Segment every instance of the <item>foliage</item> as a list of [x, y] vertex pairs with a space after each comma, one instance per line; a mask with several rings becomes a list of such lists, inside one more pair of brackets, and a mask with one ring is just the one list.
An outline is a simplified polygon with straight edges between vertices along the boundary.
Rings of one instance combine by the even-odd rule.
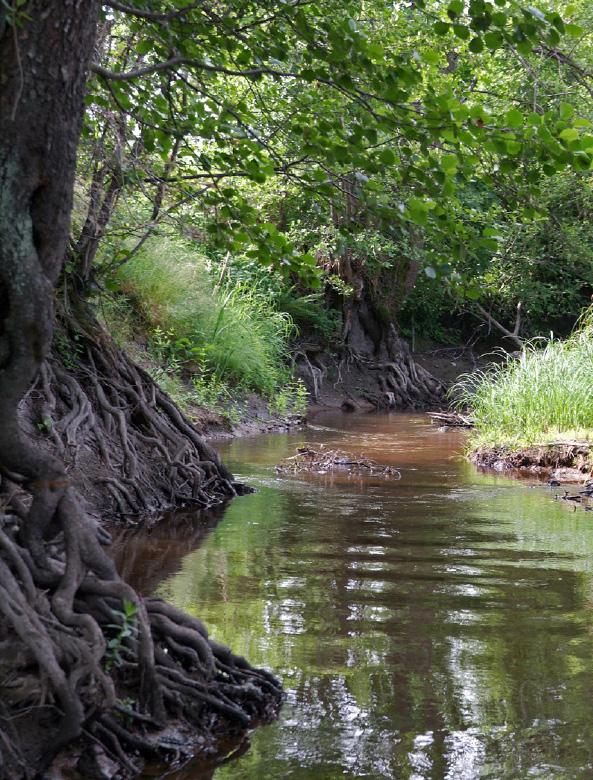
[[287, 341], [294, 328], [287, 315], [274, 310], [263, 296], [243, 285], [217, 287], [208, 271], [206, 259], [188, 245], [161, 238], [151, 240], [137, 255], [120, 269], [118, 278], [123, 292], [132, 300], [145, 321], [149, 334], [149, 345], [154, 354], [172, 369], [215, 379], [218, 384], [226, 384], [270, 395], [290, 378], [286, 363]]
[[[512, 192], [517, 214], [527, 220], [537, 217], [541, 178], [565, 169], [589, 171], [593, 146], [589, 120], [576, 114], [573, 103], [587, 92], [573, 58], [587, 51], [586, 29], [578, 23], [579, 8], [568, 9], [564, 20], [556, 10], [507, 2], [419, 0], [414, 4], [333, 0], [312, 3], [241, 0], [219, 15], [211, 15], [200, 5], [169, 12], [166, 25], [157, 13], [110, 11], [102, 62], [95, 64], [85, 131], [89, 151], [101, 143], [123, 161], [127, 187], [136, 188], [162, 218], [163, 186], [167, 187], [168, 210], [185, 214], [192, 199], [201, 202], [201, 229], [213, 244], [254, 257], [288, 276], [296, 270], [313, 285], [316, 275], [314, 253], [298, 249], [281, 223], [281, 204], [270, 208], [270, 182], [281, 188], [298, 187], [313, 209], [341, 208], [346, 191], [360, 213], [369, 214], [382, 228], [415, 225], [432, 238], [424, 250], [427, 268], [445, 268], [453, 258], [484, 249], [496, 251], [496, 234], [487, 234], [459, 204], [459, 193], [471, 183]], [[573, 83], [572, 96], [540, 107], [530, 96], [529, 62], [547, 74], [560, 62]], [[263, 212], [254, 194], [261, 192], [269, 205]], [[572, 55], [555, 54], [566, 39]], [[365, 228], [364, 221], [352, 219], [350, 229]]]
[[122, 603], [122, 609], [113, 611], [117, 622], [108, 625], [108, 628], [112, 630], [114, 634], [107, 642], [107, 650], [105, 658], [105, 665], [108, 670], [115, 666], [119, 666], [123, 661], [121, 652], [126, 640], [135, 637], [137, 632], [137, 607], [134, 602], [124, 599]]
[[518, 359], [504, 354], [502, 362], [489, 368], [463, 377], [452, 391], [458, 405], [470, 407], [475, 421], [477, 442], [527, 444], [538, 443], [563, 437], [590, 437], [593, 425], [593, 311], [589, 309], [572, 336], [564, 341], [555, 340], [552, 334], [547, 341], [538, 340], [527, 345]]
[[[194, 373], [196, 394], [211, 403], [232, 396], [237, 387], [272, 394], [289, 380], [285, 357], [289, 321], [329, 345], [340, 335], [340, 305], [357, 291], [343, 268], [343, 258], [351, 258], [388, 319], [397, 315], [406, 296], [412, 295], [399, 315], [404, 335], [450, 341], [460, 337], [454, 311], [470, 311], [476, 299], [504, 322], [512, 321], [517, 302], [523, 301], [524, 327], [531, 335], [569, 326], [593, 285], [588, 209], [593, 146], [590, 71], [590, 9], [583, 2], [536, 7], [509, 1], [420, 0], [412, 5], [330, 0], [324, 4], [240, 1], [214, 18], [199, 6], [169, 12], [166, 25], [156, 13], [109, 11], [102, 57], [90, 88], [80, 171], [92, 193], [93, 171], [103, 164], [118, 180], [119, 205], [104, 240], [102, 273], [109, 284], [114, 267], [149, 324], [151, 350], [175, 372]], [[202, 281], [194, 287], [187, 307], [168, 285], [187, 272], [169, 267], [159, 282], [157, 262], [145, 260], [162, 238], [152, 238], [162, 224], [178, 246], [180, 234], [201, 246]], [[162, 299], [176, 295], [179, 303], [162, 312]], [[417, 289], [406, 273], [418, 266]]]
[[528, 224], [514, 223], [503, 229], [504, 235], [500, 252], [477, 277], [476, 284], [480, 286], [485, 299], [495, 303], [495, 308], [508, 322], [512, 322], [517, 304], [521, 300], [527, 333], [544, 335], [552, 327], [556, 330], [571, 327], [581, 309], [590, 299], [593, 288], [593, 228], [591, 218], [593, 199], [590, 180], [574, 174], [562, 174], [552, 181], [545, 198], [546, 212], [551, 216]]
[[302, 415], [306, 412], [308, 403], [308, 392], [304, 383], [301, 379], [295, 379], [288, 383], [275, 394], [271, 400], [270, 407], [270, 412], [283, 416], [290, 412]]
[[460, 306], [460, 302], [451, 292], [450, 287], [441, 280], [432, 279], [422, 274], [416, 282], [415, 287], [406, 298], [398, 317], [401, 333], [408, 339], [413, 341], [415, 345], [433, 341], [445, 344], [458, 344], [462, 337], [458, 313]]

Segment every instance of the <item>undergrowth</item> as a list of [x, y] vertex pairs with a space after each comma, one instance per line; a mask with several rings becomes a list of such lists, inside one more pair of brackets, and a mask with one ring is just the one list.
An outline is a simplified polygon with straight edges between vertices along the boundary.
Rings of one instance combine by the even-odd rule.
[[473, 447], [484, 445], [509, 444], [517, 446], [544, 443], [556, 440], [589, 440], [593, 431], [593, 309], [588, 309], [571, 336], [567, 340], [539, 339], [527, 344], [519, 359], [506, 355], [501, 363], [492, 366], [485, 371], [479, 371], [462, 377], [451, 392], [458, 407], [470, 407], [475, 423], [475, 428], [471, 443]]
[[238, 422], [241, 403], [249, 393], [257, 393], [268, 400], [270, 410], [282, 414], [290, 411], [303, 412], [306, 406], [306, 395], [303, 384], [293, 378], [288, 359], [288, 343], [296, 330], [290, 315], [276, 309], [262, 290], [244, 281], [231, 280], [217, 285], [210, 272], [208, 260], [193, 248], [179, 241], [159, 237], [146, 244], [142, 251], [119, 269], [115, 281], [118, 291], [102, 308], [104, 320], [116, 341], [128, 348], [140, 339], [146, 343], [144, 366], [185, 411], [198, 404]]

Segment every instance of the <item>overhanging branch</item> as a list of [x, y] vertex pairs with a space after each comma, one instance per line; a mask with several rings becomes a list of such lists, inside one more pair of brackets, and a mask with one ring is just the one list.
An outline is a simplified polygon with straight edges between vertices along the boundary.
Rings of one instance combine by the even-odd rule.
[[254, 77], [266, 75], [295, 78], [297, 74], [266, 68], [253, 68], [245, 70], [236, 70], [214, 65], [198, 60], [181, 56], [175, 56], [165, 61], [127, 71], [115, 71], [105, 68], [97, 63], [91, 64], [90, 70], [108, 81], [131, 81], [153, 73], [171, 70], [183, 65], [199, 70], [231, 76], [246, 77]]
[[116, 0], [103, 0], [103, 4], [124, 14], [159, 22], [166, 22], [182, 16], [188, 12], [204, 5], [204, 0], [198, 0], [180, 9], [166, 13], [160, 13], [127, 5]]

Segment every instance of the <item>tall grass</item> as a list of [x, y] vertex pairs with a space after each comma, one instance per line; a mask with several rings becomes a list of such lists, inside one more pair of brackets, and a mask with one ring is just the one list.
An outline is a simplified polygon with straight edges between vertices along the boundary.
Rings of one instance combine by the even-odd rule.
[[527, 345], [518, 360], [506, 355], [503, 362], [484, 371], [466, 375], [451, 390], [458, 406], [470, 407], [475, 423], [474, 443], [495, 444], [501, 443], [532, 444], [567, 438], [589, 439], [593, 432], [593, 313], [590, 308], [581, 319], [574, 333], [566, 340], [538, 340]]
[[196, 386], [204, 388], [204, 382], [212, 380], [220, 384], [259, 392], [269, 397], [291, 379], [287, 359], [288, 340], [294, 327], [289, 316], [275, 310], [262, 294], [244, 284], [231, 287], [217, 287], [208, 270], [207, 260], [192, 248], [178, 241], [159, 237], [147, 243], [143, 249], [118, 271], [118, 281], [121, 291], [132, 303], [144, 322], [149, 335], [149, 344], [159, 358], [170, 362], [173, 368], [195, 374]]

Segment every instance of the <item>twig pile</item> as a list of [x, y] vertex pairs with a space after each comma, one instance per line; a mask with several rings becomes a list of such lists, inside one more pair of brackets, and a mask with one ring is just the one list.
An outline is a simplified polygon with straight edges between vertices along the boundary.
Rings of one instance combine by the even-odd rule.
[[381, 465], [362, 455], [357, 456], [337, 449], [326, 449], [321, 444], [318, 449], [308, 446], [298, 447], [295, 455], [285, 458], [276, 467], [276, 472], [282, 474], [296, 474], [304, 472], [312, 472], [320, 474], [324, 474], [330, 471], [345, 470], [352, 474], [359, 474], [378, 475], [394, 479], [401, 479], [401, 474], [399, 470], [391, 466]]

